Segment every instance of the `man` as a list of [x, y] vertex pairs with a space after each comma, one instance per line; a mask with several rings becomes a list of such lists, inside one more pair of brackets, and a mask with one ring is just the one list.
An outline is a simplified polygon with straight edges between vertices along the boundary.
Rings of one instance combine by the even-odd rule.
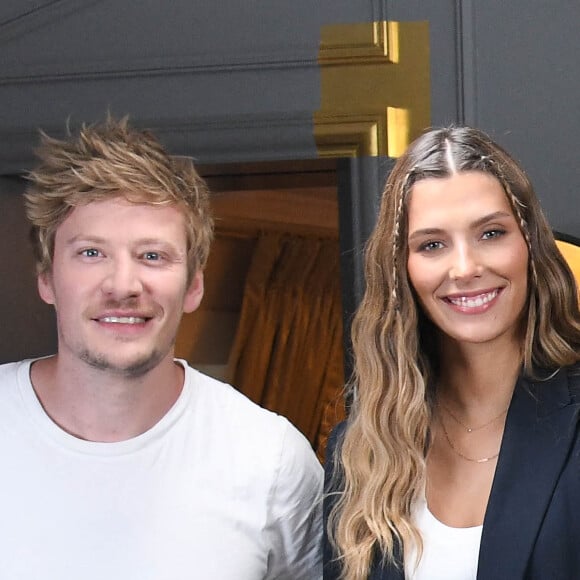
[[203, 272], [213, 231], [206, 187], [191, 165], [170, 158], [154, 137], [109, 118], [103, 124], [82, 128], [79, 135], [60, 142], [44, 135], [38, 153], [41, 163], [31, 174], [26, 200], [38, 266], [38, 286], [41, 298], [56, 309], [59, 351], [52, 357], [0, 366], [0, 514], [0, 578], [28, 580], [174, 580], [315, 579], [321, 577], [319, 548], [320, 524], [321, 468], [307, 442], [285, 419], [258, 407], [229, 386], [201, 374], [174, 358], [174, 341], [182, 313], [195, 311], [203, 296]]

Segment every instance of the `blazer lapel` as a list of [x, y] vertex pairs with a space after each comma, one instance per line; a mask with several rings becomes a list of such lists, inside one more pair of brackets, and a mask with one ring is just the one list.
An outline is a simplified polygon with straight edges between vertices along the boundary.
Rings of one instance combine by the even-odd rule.
[[404, 568], [400, 546], [397, 545], [395, 551], [395, 559], [399, 562], [399, 566], [397, 566], [392, 563], [383, 562], [378, 554], [373, 560], [373, 565], [367, 580], [405, 580]]
[[561, 370], [550, 380], [531, 383], [521, 379], [516, 386], [508, 414], [497, 467], [485, 517], [481, 542], [477, 578], [481, 580], [511, 580], [523, 578], [536, 538], [553, 491], [565, 462], [575, 433], [577, 406], [572, 404], [566, 371]]
[[401, 568], [396, 568], [391, 565], [387, 565], [383, 567], [379, 566], [372, 569], [371, 573], [368, 578], [368, 580], [405, 580], [404, 570]]

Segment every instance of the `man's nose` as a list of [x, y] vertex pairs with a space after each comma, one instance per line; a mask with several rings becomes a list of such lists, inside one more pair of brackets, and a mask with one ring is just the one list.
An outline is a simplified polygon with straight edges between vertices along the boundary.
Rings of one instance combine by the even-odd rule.
[[142, 282], [139, 275], [139, 268], [130, 257], [123, 257], [111, 261], [110, 267], [103, 281], [102, 288], [103, 292], [113, 299], [123, 299], [128, 297], [137, 296], [141, 293], [143, 289]]

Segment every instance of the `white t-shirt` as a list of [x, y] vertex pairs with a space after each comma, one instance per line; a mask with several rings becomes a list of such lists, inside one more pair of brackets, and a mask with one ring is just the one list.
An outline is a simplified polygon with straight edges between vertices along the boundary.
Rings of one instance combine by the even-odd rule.
[[15, 580], [312, 580], [322, 578], [320, 554], [322, 469], [305, 438], [284, 418], [258, 407], [234, 389], [187, 367], [183, 392], [168, 413], [152, 428], [136, 438], [112, 444], [81, 440], [63, 431], [46, 415], [28, 379], [31, 360], [0, 366], [0, 578]]
[[482, 530], [482, 526], [478, 526], [466, 528], [456, 528], [445, 525], [433, 516], [429, 510], [426, 501], [422, 499], [416, 503], [413, 515], [423, 540], [423, 551], [421, 560], [416, 568], [416, 550], [409, 550], [410, 554], [405, 554], [405, 574], [406, 580], [476, 580], [479, 552]]

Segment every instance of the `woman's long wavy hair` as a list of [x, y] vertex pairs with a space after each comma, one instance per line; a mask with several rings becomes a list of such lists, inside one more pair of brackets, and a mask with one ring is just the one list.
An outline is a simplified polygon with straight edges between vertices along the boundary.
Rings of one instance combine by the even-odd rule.
[[413, 142], [396, 164], [386, 183], [375, 229], [368, 242], [365, 255], [366, 292], [351, 326], [355, 364], [352, 384], [353, 405], [344, 437], [337, 450], [335, 477], [342, 483], [329, 519], [329, 536], [336, 549], [345, 580], [361, 580], [367, 577], [374, 555], [378, 554], [400, 566], [401, 547], [415, 545], [421, 554], [421, 536], [411, 520], [411, 506], [424, 488], [432, 402], [432, 386], [437, 376], [436, 335], [431, 324], [420, 310], [407, 275], [408, 200], [414, 184], [425, 178], [444, 178], [458, 172], [479, 171], [493, 176], [501, 183], [529, 249], [529, 288], [522, 359], [524, 372], [532, 376], [535, 368], [553, 369], [576, 363], [580, 358], [580, 318], [577, 287], [572, 273], [556, 246], [553, 235], [527, 176], [511, 156], [482, 132], [467, 126], [430, 130]]

